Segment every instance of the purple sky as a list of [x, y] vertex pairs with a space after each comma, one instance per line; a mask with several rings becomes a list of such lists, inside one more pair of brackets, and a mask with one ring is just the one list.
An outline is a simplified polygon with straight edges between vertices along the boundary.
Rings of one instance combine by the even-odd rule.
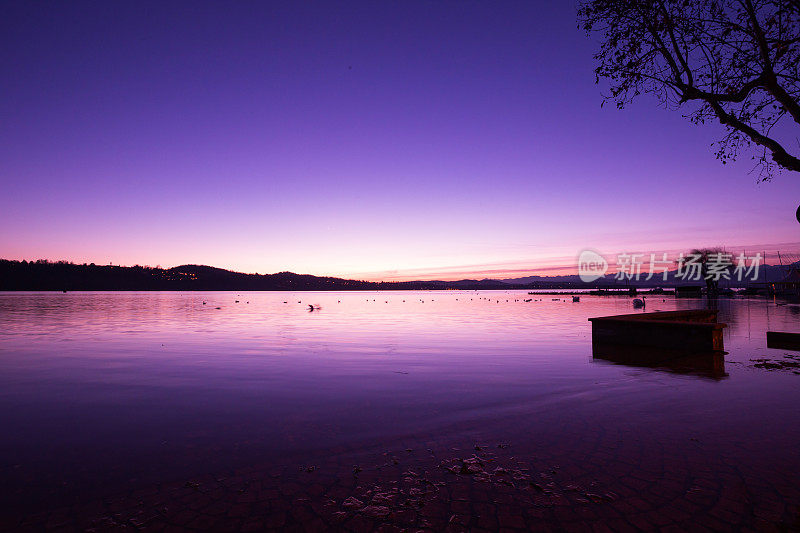
[[6, 1], [0, 25], [0, 183], [0, 257], [16, 259], [66, 259], [82, 262], [163, 265], [198, 263], [251, 272], [289, 271], [371, 278], [513, 276], [569, 263], [586, 247], [604, 252], [678, 250], [705, 245], [797, 251], [800, 231], [794, 212], [800, 199], [800, 175], [784, 173], [760, 185], [748, 159], [727, 167], [715, 160], [710, 144], [722, 134], [721, 126], [698, 127], [645, 97], [626, 111], [600, 107], [602, 89], [594, 84], [591, 41], [577, 29], [573, 2], [379, 2], [320, 4], [293, 2], [77, 2], [39, 3]]

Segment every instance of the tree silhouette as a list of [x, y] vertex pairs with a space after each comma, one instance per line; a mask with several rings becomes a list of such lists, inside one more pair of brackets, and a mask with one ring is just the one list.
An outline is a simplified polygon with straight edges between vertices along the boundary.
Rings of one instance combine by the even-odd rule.
[[[694, 124], [717, 121], [726, 127], [727, 133], [717, 144], [717, 156], [723, 163], [736, 159], [743, 149], [754, 145], [761, 180], [770, 180], [777, 168], [800, 172], [800, 149], [796, 137], [800, 114], [800, 0], [586, 0], [578, 8], [579, 25], [590, 35], [600, 37], [600, 49], [594, 56], [596, 81], [606, 80], [611, 87], [603, 102], [612, 101], [621, 109], [642, 93], [654, 95], [666, 108], [681, 108]], [[689, 102], [697, 105], [684, 107]]]
[[699, 248], [691, 250], [685, 257], [682, 253], [681, 258], [677, 261], [679, 268], [679, 274], [686, 279], [692, 279], [695, 274], [705, 282], [708, 296], [716, 296], [719, 291], [719, 283], [721, 279], [729, 280], [734, 267], [731, 254], [720, 247], [716, 248]]

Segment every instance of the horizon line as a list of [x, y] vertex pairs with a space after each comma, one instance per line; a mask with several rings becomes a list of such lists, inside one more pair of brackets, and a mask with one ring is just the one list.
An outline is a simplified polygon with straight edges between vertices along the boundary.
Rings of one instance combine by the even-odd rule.
[[[347, 280], [381, 283], [412, 282], [432, 282], [441, 281], [445, 282], [473, 280], [478, 281], [494, 280], [498, 281], [513, 280], [518, 278], [533, 277], [555, 278], [565, 276], [578, 275], [576, 262], [568, 266], [562, 263], [554, 265], [523, 268], [497, 268], [501, 266], [512, 266], [514, 262], [477, 265], [467, 265], [447, 267], [441, 267], [437, 269], [405, 269], [408, 274], [400, 274], [400, 270], [345, 274], [297, 272], [289, 269], [280, 270], [273, 272], [251, 272], [194, 262], [188, 262], [166, 267], [159, 264], [155, 265], [139, 264], [127, 265], [110, 263], [81, 262], [65, 259], [54, 260], [41, 258], [35, 260], [0, 258], [0, 261], [12, 261], [34, 263], [41, 261], [54, 264], [63, 263], [81, 266], [88, 265], [130, 268], [136, 267], [169, 270], [185, 266], [202, 266], [247, 275], [273, 275], [281, 273], [291, 273], [297, 275], [320, 277], [329, 277]], [[766, 262], [770, 256], [780, 260], [779, 254], [797, 258], [785, 264], [791, 264], [800, 260], [800, 242], [765, 245], [753, 245], [725, 248], [726, 252], [735, 253], [746, 249], [771, 248], [778, 246], [796, 246], [793, 252], [779, 252], [770, 253], [765, 250], [756, 253], [762, 254], [762, 266], [783, 266], [782, 260], [777, 264]], [[608, 274], [616, 273], [617, 262], [608, 261]], [[654, 254], [674, 253], [679, 250], [685, 253], [685, 249], [649, 251]], [[643, 252], [633, 251], [623, 253], [638, 254]], [[555, 258], [560, 262], [567, 258]], [[516, 264], [531, 264], [521, 261]], [[380, 277], [374, 276], [381, 273], [385, 275]], [[496, 268], [486, 268], [494, 265]], [[417, 274], [410, 274], [416, 270]]]

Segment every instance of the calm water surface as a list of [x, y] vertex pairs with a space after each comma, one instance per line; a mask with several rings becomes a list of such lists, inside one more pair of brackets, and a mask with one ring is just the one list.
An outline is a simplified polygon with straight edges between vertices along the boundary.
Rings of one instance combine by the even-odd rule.
[[[380, 449], [437, 439], [456, 446], [483, 440], [511, 442], [520, 449], [563, 463], [578, 463], [612, 443], [618, 456], [642, 457], [643, 450], [659, 450], [655, 460], [675, 454], [693, 461], [724, 461], [747, 476], [766, 477], [775, 492], [797, 481], [800, 467], [800, 374], [753, 368], [751, 358], [782, 358], [787, 351], [766, 349], [765, 330], [800, 332], [800, 307], [761, 299], [719, 300], [720, 321], [727, 323], [725, 375], [715, 377], [617, 365], [592, 358], [590, 317], [633, 312], [629, 298], [582, 296], [579, 304], [549, 295], [528, 296], [525, 292], [446, 292], [238, 293], [0, 293], [0, 473], [6, 481], [0, 490], [8, 510], [25, 512], [252, 463], [285, 463], [354, 450]], [[646, 311], [704, 308], [701, 300], [650, 297]], [[309, 303], [322, 308], [309, 313]]]

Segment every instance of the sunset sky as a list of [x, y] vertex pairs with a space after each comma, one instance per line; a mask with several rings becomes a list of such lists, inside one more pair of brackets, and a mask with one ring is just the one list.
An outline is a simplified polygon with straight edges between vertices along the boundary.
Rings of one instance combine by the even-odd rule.
[[645, 97], [625, 111], [600, 106], [602, 89], [593, 82], [593, 42], [577, 28], [574, 2], [217, 2], [5, 2], [1, 26], [0, 157], [0, 258], [173, 266], [190, 262], [259, 273], [283, 271], [373, 279], [512, 277], [568, 266], [584, 247], [604, 252], [680, 250], [709, 244], [796, 252], [800, 246], [800, 226], [794, 217], [800, 198], [800, 175], [785, 172], [760, 185], [749, 154], [726, 167], [715, 159], [712, 143], [722, 135], [721, 125], [696, 126]]

